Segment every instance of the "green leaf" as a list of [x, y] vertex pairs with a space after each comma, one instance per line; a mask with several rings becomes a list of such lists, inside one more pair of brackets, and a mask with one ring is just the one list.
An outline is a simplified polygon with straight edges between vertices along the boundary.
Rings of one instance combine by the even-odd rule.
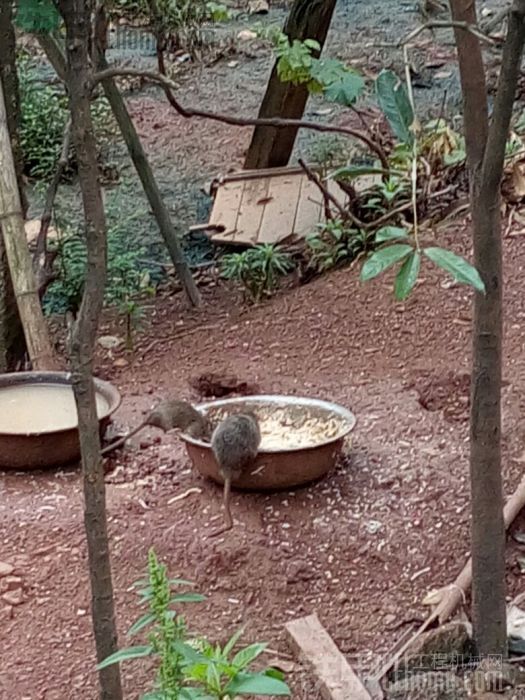
[[59, 28], [61, 19], [59, 14], [52, 0], [17, 0], [16, 4], [15, 23], [22, 30], [29, 33], [49, 33]]
[[365, 261], [361, 271], [361, 281], [367, 281], [377, 276], [397, 262], [403, 259], [413, 251], [412, 245], [404, 244], [394, 244], [376, 251]]
[[329, 101], [346, 106], [350, 106], [354, 104], [363, 91], [365, 84], [364, 80], [359, 74], [348, 71], [346, 75], [326, 86], [324, 90], [324, 95]]
[[191, 665], [200, 664], [207, 664], [207, 658], [200, 652], [187, 643], [180, 641], [175, 641], [172, 646], [174, 650], [182, 656], [185, 664]]
[[457, 282], [471, 286], [481, 293], [485, 294], [486, 290], [485, 285], [476, 268], [463, 258], [450, 251], [437, 247], [425, 248], [423, 252], [430, 260], [450, 274]]
[[177, 594], [172, 597], [170, 601], [171, 604], [184, 603], [198, 602], [202, 602], [206, 599], [204, 595], [196, 593], [189, 592], [185, 593]]
[[321, 47], [320, 43], [316, 40], [312, 39], [307, 39], [303, 42], [305, 46], [314, 51], [320, 51]]
[[404, 239], [408, 238], [408, 233], [406, 229], [399, 227], [390, 226], [386, 226], [381, 228], [376, 231], [375, 238], [375, 243], [382, 243], [388, 241], [400, 239]]
[[128, 632], [128, 636], [132, 636], [136, 634], [150, 624], [155, 621], [156, 618], [154, 613], [147, 613], [134, 623], [131, 627]]
[[244, 632], [245, 627], [243, 626], [234, 634], [226, 644], [223, 649], [223, 654], [227, 659], [233, 650], [238, 641], [241, 637]]
[[110, 666], [111, 665], [125, 661], [148, 656], [153, 652], [152, 646], [139, 646], [127, 648], [120, 650], [106, 658], [104, 661], [97, 665], [97, 669], [100, 670]]
[[232, 666], [236, 667], [239, 670], [244, 669], [262, 653], [266, 649], [267, 645], [263, 643], [255, 643], [243, 649], [236, 654], [232, 661]]
[[397, 300], [402, 301], [407, 298], [413, 289], [418, 277], [421, 263], [421, 253], [415, 249], [410, 256], [405, 261], [401, 267], [396, 277], [395, 284], [395, 296]]
[[375, 174], [384, 174], [384, 169], [378, 167], [365, 165], [350, 165], [348, 166], [344, 166], [329, 174], [327, 179], [340, 180], [352, 180], [363, 176]]
[[239, 674], [233, 678], [226, 688], [226, 692], [233, 696], [238, 695], [257, 695], [280, 696], [291, 696], [290, 690], [285, 683], [277, 679], [268, 676], [264, 674]]
[[409, 100], [407, 92], [403, 83], [392, 71], [382, 70], [376, 80], [375, 86], [379, 104], [397, 138], [404, 143], [412, 144], [414, 139], [412, 128], [415, 118], [413, 110]]

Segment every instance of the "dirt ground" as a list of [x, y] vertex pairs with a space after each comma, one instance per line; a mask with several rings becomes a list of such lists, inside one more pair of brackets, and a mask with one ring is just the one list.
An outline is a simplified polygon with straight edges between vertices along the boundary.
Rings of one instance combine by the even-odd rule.
[[[205, 372], [232, 373], [266, 392], [313, 396], [338, 402], [354, 411], [358, 422], [342, 461], [334, 472], [314, 485], [284, 493], [233, 495], [233, 509], [239, 525], [223, 540], [205, 538], [221, 516], [221, 489], [197, 476], [177, 439], [147, 432], [111, 460], [107, 480], [107, 500], [120, 639], [139, 612], [131, 585], [144, 571], [148, 549], [153, 546], [173, 575], [191, 579], [208, 600], [185, 609], [192, 629], [222, 640], [247, 623], [247, 640], [264, 640], [285, 658], [294, 699], [315, 700], [320, 696], [306, 670], [289, 661], [283, 623], [315, 611], [351, 663], [368, 668], [426, 611], [420, 603], [427, 590], [452, 582], [468, 555], [468, 377], [470, 350], [471, 292], [465, 287], [451, 285], [437, 272], [426, 268], [409, 303], [394, 304], [389, 276], [363, 287], [350, 267], [288, 291], [257, 307], [243, 307], [237, 292], [221, 282], [203, 288], [204, 309], [189, 312], [180, 295], [165, 293], [146, 309], [145, 326], [133, 355], [100, 349], [96, 373], [117, 385], [124, 399], [115, 419], [120, 426], [133, 426], [156, 401], [172, 395], [199, 400], [189, 382]], [[11, 577], [0, 578], [0, 698], [22, 700], [94, 700], [97, 696], [79, 470], [73, 468], [45, 473], [0, 473], [1, 562], [14, 566]], [[135, 120], [155, 164], [162, 168], [163, 190], [173, 189], [173, 207], [183, 220], [195, 218], [198, 207], [197, 189], [227, 162], [239, 167], [250, 133], [178, 119], [149, 93], [129, 100]], [[523, 281], [525, 238], [514, 234], [505, 239], [505, 375], [503, 428], [505, 487], [510, 494], [521, 478], [524, 461], [523, 396], [525, 381]], [[237, 109], [239, 90], [241, 110], [256, 108], [270, 62], [268, 57], [239, 57], [239, 73], [222, 61], [199, 75], [190, 93], [193, 104], [209, 103], [215, 89], [226, 96], [220, 107]], [[353, 25], [349, 40], [385, 20], [385, 30], [399, 31], [387, 25], [389, 2], [379, 19], [370, 17], [369, 2], [342, 3], [338, 10]], [[145, 665], [123, 666], [127, 697], [138, 698], [152, 680]], [[509, 597], [522, 590], [519, 560], [524, 548], [509, 537], [508, 558]], [[439, 244], [469, 254], [468, 221], [440, 236]], [[107, 315], [100, 334], [123, 334], [119, 323]], [[414, 26], [412, 3], [404, 6], [407, 26]], [[171, 499], [196, 486], [200, 491], [170, 504]], [[525, 528], [523, 517], [512, 530]]]

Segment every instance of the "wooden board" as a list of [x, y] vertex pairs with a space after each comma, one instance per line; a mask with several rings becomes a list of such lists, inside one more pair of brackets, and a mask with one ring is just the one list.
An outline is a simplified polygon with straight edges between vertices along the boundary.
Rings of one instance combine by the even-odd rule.
[[[264, 243], [275, 243], [291, 237], [304, 237], [316, 231], [318, 224], [324, 221], [324, 206], [323, 197], [318, 187], [308, 179], [302, 168], [292, 167], [261, 170], [253, 170], [230, 174], [219, 181], [208, 227], [212, 232], [209, 236], [213, 242], [245, 245], [254, 245]], [[328, 188], [344, 206], [347, 197], [335, 182], [329, 181]], [[374, 183], [372, 178], [363, 178], [363, 182], [355, 183], [356, 189], [361, 189]]]
[[371, 700], [371, 696], [320, 622], [316, 614], [290, 622], [285, 625], [292, 644], [303, 660], [307, 662], [317, 679], [319, 692], [324, 700]]
[[258, 243], [275, 243], [289, 236], [293, 233], [301, 186], [302, 175], [290, 175], [269, 178], [268, 201], [265, 207], [257, 238]]

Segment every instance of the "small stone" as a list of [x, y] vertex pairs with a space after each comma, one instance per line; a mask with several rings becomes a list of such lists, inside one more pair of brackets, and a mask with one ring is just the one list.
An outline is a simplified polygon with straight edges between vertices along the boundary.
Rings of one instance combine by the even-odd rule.
[[80, 608], [77, 611], [77, 615], [78, 617], [82, 617], [86, 615], [88, 610]]
[[0, 609], [0, 620], [8, 620], [13, 618], [13, 608], [11, 605], [7, 605]]
[[421, 635], [409, 648], [399, 666], [405, 670], [409, 670], [422, 665], [429, 666], [428, 671], [436, 670], [431, 667], [435, 658], [455, 658], [468, 656], [471, 651], [471, 643], [469, 629], [464, 622], [453, 622]]
[[21, 605], [23, 602], [23, 592], [21, 588], [15, 590], [9, 591], [3, 594], [2, 598], [8, 605], [15, 606]]
[[237, 38], [242, 41], [247, 41], [252, 40], [257, 38], [257, 33], [250, 30], [242, 30], [238, 33]]
[[122, 339], [115, 336], [108, 335], [102, 336], [98, 338], [98, 344], [103, 348], [108, 350], [116, 348], [122, 344]]
[[2, 577], [9, 576], [14, 571], [14, 567], [10, 564], [5, 562], [0, 562], [0, 578]]
[[22, 578], [15, 576], [7, 576], [2, 579], [0, 585], [0, 589], [4, 592], [20, 589], [22, 585]]
[[267, 0], [250, 0], [248, 8], [250, 14], [269, 14], [269, 4]]
[[113, 366], [117, 368], [124, 368], [128, 366], [129, 365], [129, 361], [124, 358], [118, 358], [113, 362]]

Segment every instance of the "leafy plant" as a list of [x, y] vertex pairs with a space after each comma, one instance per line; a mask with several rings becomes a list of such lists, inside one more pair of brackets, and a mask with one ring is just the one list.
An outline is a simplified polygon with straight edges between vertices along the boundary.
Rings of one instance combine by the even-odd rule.
[[270, 294], [276, 287], [279, 277], [283, 276], [293, 268], [293, 263], [289, 255], [279, 250], [277, 246], [269, 244], [262, 244], [246, 250], [241, 253], [234, 253], [225, 255], [222, 260], [222, 275], [226, 278], [241, 282], [252, 301], [257, 302], [265, 295]]
[[[394, 287], [395, 295], [398, 300], [406, 299], [414, 287], [418, 277], [422, 255], [452, 276], [456, 282], [471, 286], [481, 293], [485, 293], [485, 286], [477, 270], [463, 258], [452, 252], [438, 247], [428, 247], [421, 249], [412, 245], [408, 240], [408, 233], [405, 229], [396, 227], [386, 227], [376, 232], [376, 243], [389, 243], [371, 254], [363, 265], [361, 272], [361, 281], [367, 281], [376, 277], [397, 263], [403, 262], [397, 273]], [[404, 239], [408, 242], [393, 242]]]
[[[140, 322], [141, 310], [136, 299], [138, 295], [153, 294], [154, 290], [149, 271], [143, 267], [141, 260], [145, 255], [144, 249], [129, 238], [129, 228], [144, 213], [138, 209], [123, 216], [121, 192], [116, 190], [108, 199], [106, 208], [108, 249], [108, 268], [105, 295], [106, 303], [116, 306], [126, 319], [128, 347], [132, 345], [132, 334]], [[82, 297], [86, 266], [86, 249], [84, 237], [77, 232], [71, 215], [59, 209], [56, 214], [57, 228], [62, 234], [57, 242], [58, 252], [55, 264], [58, 272], [58, 279], [50, 285], [44, 298], [44, 307], [47, 313], [63, 313], [67, 311], [77, 311]]]
[[148, 611], [129, 629], [128, 636], [134, 636], [147, 630], [147, 643], [123, 649], [110, 656], [99, 665], [99, 669], [124, 661], [152, 657], [158, 662], [154, 691], [143, 696], [143, 700], [226, 700], [241, 696], [259, 695], [272, 696], [290, 696], [289, 688], [283, 681], [280, 673], [271, 669], [261, 672], [250, 671], [249, 667], [265, 650], [266, 644], [253, 644], [233, 653], [243, 631], [235, 634], [224, 646], [214, 645], [204, 638], [189, 639], [185, 619], [173, 607], [181, 604], [203, 601], [203, 596], [192, 592], [180, 593], [175, 592], [182, 586], [190, 586], [189, 582], [177, 579], [169, 579], [165, 564], [160, 563], [154, 551], [150, 550], [148, 558], [148, 579], [138, 582], [140, 603], [148, 606]]
[[277, 68], [279, 78], [284, 82], [290, 82], [295, 85], [306, 84], [310, 93], [322, 93], [327, 100], [347, 106], [353, 105], [363, 91], [365, 83], [363, 77], [358, 73], [338, 60], [317, 58], [314, 53], [320, 52], [321, 46], [316, 40], [311, 39], [290, 41], [287, 35], [279, 29], [271, 28], [267, 30], [262, 30], [258, 33], [273, 41], [275, 53], [278, 59]]
[[[53, 174], [61, 151], [64, 132], [68, 117], [67, 98], [63, 90], [41, 82], [38, 75], [37, 64], [25, 53], [20, 53], [17, 63], [21, 106], [20, 143], [24, 158], [25, 171], [28, 176], [39, 179], [49, 178]], [[102, 143], [106, 143], [114, 134], [114, 124], [109, 106], [105, 98], [99, 97], [92, 103], [92, 113], [97, 135]]]
[[306, 240], [309, 251], [310, 263], [314, 268], [321, 272], [331, 269], [340, 264], [353, 260], [356, 256], [367, 248], [368, 242], [368, 235], [363, 231], [357, 230], [347, 225], [340, 219], [334, 219], [319, 225], [319, 233], [308, 236]]

